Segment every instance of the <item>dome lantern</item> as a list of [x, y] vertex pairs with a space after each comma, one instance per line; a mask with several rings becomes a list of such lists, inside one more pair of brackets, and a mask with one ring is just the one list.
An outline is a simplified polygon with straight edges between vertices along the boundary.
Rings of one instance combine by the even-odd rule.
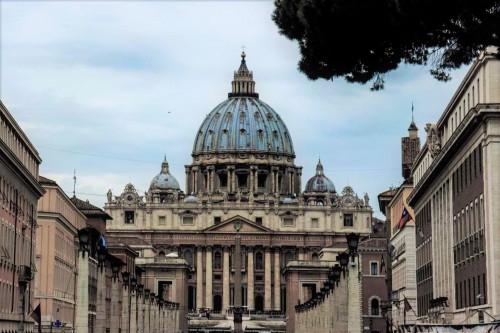
[[253, 72], [248, 70], [245, 59], [246, 55], [245, 52], [241, 52], [241, 58], [242, 58], [240, 66], [238, 70], [234, 72], [234, 79], [232, 82], [232, 92], [228, 94], [228, 98], [235, 97], [252, 97], [257, 98], [259, 97], [258, 93], [255, 93], [255, 82], [253, 79]]

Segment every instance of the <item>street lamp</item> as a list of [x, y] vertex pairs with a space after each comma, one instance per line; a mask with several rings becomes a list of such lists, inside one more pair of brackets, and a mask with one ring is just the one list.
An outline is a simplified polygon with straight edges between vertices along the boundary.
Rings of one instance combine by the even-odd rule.
[[346, 235], [349, 254], [354, 257], [357, 253], [357, 250], [359, 242], [359, 234], [351, 233], [347, 235]]
[[131, 289], [135, 291], [137, 287], [137, 279], [134, 277], [130, 279], [130, 281]]
[[130, 278], [130, 273], [128, 272], [122, 272], [122, 277], [123, 285], [127, 287], [129, 286]]

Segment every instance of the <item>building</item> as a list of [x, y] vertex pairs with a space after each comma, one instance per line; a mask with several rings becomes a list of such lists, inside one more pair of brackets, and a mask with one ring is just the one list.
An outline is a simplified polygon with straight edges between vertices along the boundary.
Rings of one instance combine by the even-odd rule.
[[[183, 192], [165, 159], [162, 163], [159, 174], [153, 177], [148, 192], [141, 196], [132, 184], [126, 185], [124, 191], [116, 196], [109, 192], [105, 210], [113, 219], [107, 226], [107, 233], [110, 240], [130, 245], [139, 254], [138, 265], [150, 269], [139, 262], [159, 262], [172, 253], [186, 260], [193, 270], [187, 282], [187, 305], [174, 291], [176, 282], [165, 274], [156, 274], [147, 287], [169, 300], [177, 302], [187, 310], [196, 311], [207, 308], [214, 312], [227, 313], [233, 304], [234, 292], [242, 292], [243, 306], [251, 312], [288, 312], [287, 287], [282, 270], [290, 260], [318, 260], [321, 249], [334, 243], [338, 239], [344, 240], [347, 233], [371, 234], [371, 209], [367, 194], [361, 200], [351, 187], [347, 186], [339, 193], [332, 182], [324, 173], [323, 165], [319, 161], [315, 173], [309, 178], [302, 192], [302, 168], [296, 165], [292, 137], [280, 115], [261, 100], [256, 92], [252, 72], [248, 70], [243, 52], [240, 65], [235, 73], [228, 99], [219, 104], [203, 121], [195, 137], [192, 155], [192, 164], [186, 166], [186, 186]], [[241, 291], [233, 289], [234, 246], [236, 230], [232, 227], [236, 220], [242, 223], [241, 229], [243, 252], [242, 260], [243, 284]]]
[[38, 181], [41, 159], [38, 153], [18, 124], [0, 100], [0, 331], [9, 332], [33, 332], [33, 321], [28, 316], [33, 311], [34, 291], [32, 280], [35, 265], [35, 251], [37, 202], [44, 192]]
[[500, 62], [497, 49], [489, 48], [478, 57], [471, 67], [436, 124], [426, 124], [427, 139], [413, 166], [412, 173], [415, 187], [406, 201], [414, 208], [417, 233], [416, 242], [418, 315], [421, 322], [446, 324], [491, 322], [494, 318], [500, 318], [500, 231], [499, 227], [500, 211], [500, 151]]
[[44, 244], [36, 247], [36, 262], [37, 272], [35, 276], [35, 293], [36, 303], [40, 303], [42, 332], [51, 332], [70, 331], [74, 329], [76, 290], [76, 274], [78, 270], [76, 257], [78, 246], [76, 242], [78, 231], [86, 226], [86, 217], [73, 203], [56, 182], [47, 178], [40, 176], [40, 184], [44, 187], [45, 193], [38, 203], [38, 219], [37, 244]]
[[390, 292], [389, 303], [384, 304], [390, 332], [397, 331], [404, 325], [415, 324], [417, 317], [416, 309], [417, 303], [416, 262], [414, 215], [412, 207], [408, 204], [407, 199], [413, 189], [413, 179], [411, 175], [411, 171], [413, 164], [420, 152], [420, 140], [418, 136], [418, 129], [413, 120], [408, 129], [408, 136], [401, 138], [402, 174], [404, 181], [400, 187], [387, 190], [378, 196], [380, 209], [386, 215], [386, 236], [388, 240], [389, 268], [388, 273], [389, 277], [387, 287]]
[[387, 241], [385, 233], [385, 226], [383, 221], [373, 218], [372, 232], [368, 238], [360, 242], [358, 250], [361, 269], [361, 306], [363, 325], [363, 332], [372, 333], [381, 333], [386, 332], [388, 320], [382, 310], [382, 305], [388, 301], [387, 284], [386, 278], [387, 276], [387, 267], [390, 266], [387, 254]]

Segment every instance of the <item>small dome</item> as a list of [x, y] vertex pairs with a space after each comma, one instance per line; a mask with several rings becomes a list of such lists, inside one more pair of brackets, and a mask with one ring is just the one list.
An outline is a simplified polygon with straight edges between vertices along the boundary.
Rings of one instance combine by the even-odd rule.
[[283, 199], [283, 204], [293, 204], [293, 200], [290, 198], [288, 197]]
[[319, 160], [316, 170], [316, 175], [309, 179], [305, 187], [305, 192], [326, 192], [335, 193], [336, 191], [333, 182], [329, 178], [324, 175], [323, 170], [323, 166]]
[[162, 164], [161, 169], [161, 173], [155, 176], [151, 182], [150, 189], [153, 190], [180, 190], [179, 184], [175, 177], [169, 173], [169, 165], [165, 158]]
[[197, 198], [195, 196], [191, 195], [187, 197], [186, 198], [184, 201], [186, 203], [197, 203]]

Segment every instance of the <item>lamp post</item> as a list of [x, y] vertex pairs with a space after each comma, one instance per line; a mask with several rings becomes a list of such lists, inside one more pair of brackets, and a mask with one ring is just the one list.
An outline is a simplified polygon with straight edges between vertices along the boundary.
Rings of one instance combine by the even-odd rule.
[[106, 333], [106, 300], [105, 302], [106, 287], [105, 283], [106, 277], [106, 267], [105, 263], [108, 256], [107, 250], [103, 245], [97, 247], [97, 258], [98, 262], [97, 273], [97, 284], [96, 317], [96, 333]]
[[130, 290], [131, 294], [130, 309], [130, 332], [128, 333], [137, 333], [137, 278], [134, 277], [130, 279]]
[[239, 233], [242, 227], [241, 220], [236, 219], [234, 223], [234, 227], [236, 231], [235, 242], [234, 265], [235, 269], [234, 282], [234, 320], [233, 318], [234, 326], [234, 333], [242, 333], [242, 314], [243, 312], [241, 296], [242, 296], [241, 285], [241, 237]]
[[126, 333], [130, 333], [130, 293], [129, 289], [130, 277], [130, 273], [126, 271], [121, 273], [122, 275], [123, 288], [122, 293], [122, 298], [121, 321], [121, 332]]
[[112, 277], [111, 282], [111, 306], [110, 329], [110, 333], [119, 333], [119, 312], [118, 314], [119, 306], [118, 308], [119, 302], [119, 273], [122, 265], [120, 260], [115, 257], [111, 264]]
[[78, 229], [78, 239], [79, 243], [78, 260], [77, 290], [77, 297], [75, 307], [75, 333], [88, 333], [89, 329], [88, 325], [89, 321], [88, 317], [89, 313], [89, 285], [89, 261], [90, 237], [91, 239], [90, 228], [86, 228]]

